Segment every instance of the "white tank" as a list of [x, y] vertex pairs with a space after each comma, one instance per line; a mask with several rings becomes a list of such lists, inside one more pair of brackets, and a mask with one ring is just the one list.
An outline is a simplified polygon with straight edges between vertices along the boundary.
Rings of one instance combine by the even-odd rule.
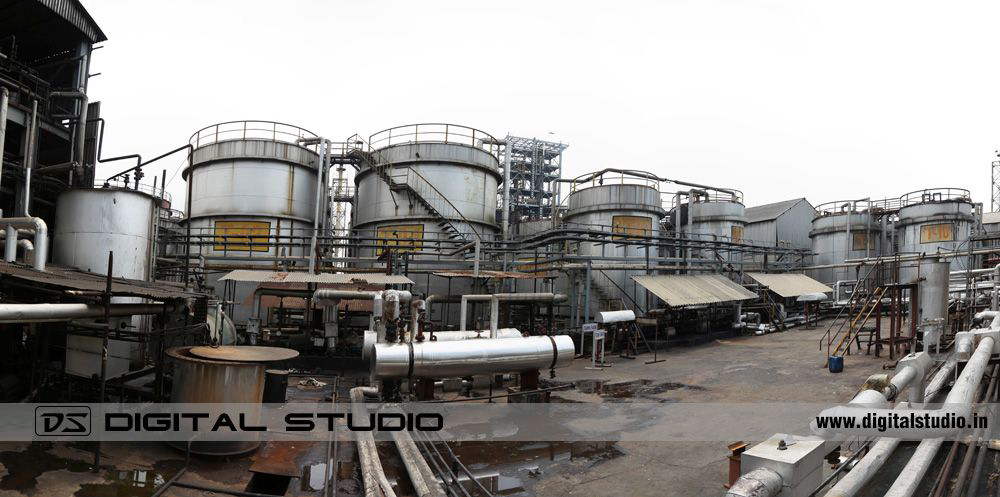
[[[627, 244], [594, 243], [586, 242], [579, 243], [579, 256], [601, 256], [607, 258], [609, 263], [642, 265], [646, 259], [647, 249], [642, 243], [642, 238], [651, 237], [652, 241], [659, 235], [660, 223], [666, 213], [661, 206], [658, 182], [626, 175], [621, 178], [610, 179], [606, 177], [592, 186], [577, 187], [568, 197], [568, 209], [564, 217], [565, 226], [624, 234], [621, 236], [637, 235], [635, 243]], [[644, 270], [614, 270], [591, 270], [591, 301], [590, 310], [592, 314], [610, 308], [602, 308], [601, 300], [613, 305], [615, 300], [622, 300], [626, 309], [648, 310], [645, 289], [636, 285], [630, 276], [647, 274]], [[648, 249], [651, 260], [659, 255], [654, 242]]]
[[117, 188], [71, 189], [62, 193], [57, 200], [56, 219], [53, 242], [53, 262], [101, 274], [107, 274], [108, 252], [113, 250], [114, 256], [112, 276], [138, 280], [152, 280], [151, 270], [153, 258], [155, 227], [157, 220], [157, 198], [137, 190]]
[[[812, 221], [812, 228], [809, 234], [814, 265], [831, 265], [844, 263], [846, 260], [877, 256], [881, 254], [881, 225], [867, 209], [867, 202], [863, 203], [855, 201], [837, 201], [819, 205], [816, 209], [817, 214]], [[837, 281], [854, 280], [858, 278], [857, 270], [853, 267], [815, 269], [812, 277], [831, 286]]]
[[[968, 190], [948, 188], [922, 190], [901, 196], [898, 220], [895, 224], [897, 243], [897, 254], [933, 254], [939, 252], [962, 250], [968, 249], [967, 243], [970, 237], [975, 220], [974, 209]], [[968, 255], [950, 258], [951, 271], [960, 271], [972, 268]], [[900, 268], [900, 282], [912, 281], [918, 276], [916, 265], [908, 264]]]

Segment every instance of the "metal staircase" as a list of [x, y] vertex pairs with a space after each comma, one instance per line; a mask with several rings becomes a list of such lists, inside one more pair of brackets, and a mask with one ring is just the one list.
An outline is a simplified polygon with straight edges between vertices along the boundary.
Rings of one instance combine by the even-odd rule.
[[[821, 339], [820, 347], [826, 346], [827, 352], [827, 362], [831, 356], [842, 355], [849, 352], [850, 344], [857, 339], [885, 296], [890, 287], [880, 284], [883, 266], [880, 262], [871, 266], [865, 276], [859, 279], [854, 288], [846, 306], [842, 307]], [[880, 319], [880, 315], [874, 315], [875, 319]]]
[[[458, 230], [449, 219], [460, 218], [473, 230], [475, 237], [481, 240], [481, 236], [475, 228], [450, 201], [417, 171], [409, 167], [394, 167], [382, 160], [380, 153], [353, 147], [347, 155], [357, 160], [361, 165], [369, 167], [389, 188], [391, 192], [404, 193], [412, 200], [421, 205], [434, 219], [449, 240], [460, 242], [467, 242], [471, 241], [466, 234]], [[427, 198], [436, 196], [441, 201], [436, 205]], [[442, 209], [447, 210], [450, 216], [446, 216]]]

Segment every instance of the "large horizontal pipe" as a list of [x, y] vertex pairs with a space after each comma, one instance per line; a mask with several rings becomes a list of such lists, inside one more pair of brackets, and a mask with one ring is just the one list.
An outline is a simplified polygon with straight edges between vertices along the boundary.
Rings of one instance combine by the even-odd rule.
[[[105, 306], [96, 304], [70, 303], [45, 303], [41, 304], [0, 304], [0, 323], [22, 323], [33, 322], [66, 321], [76, 319], [104, 317], [105, 311]], [[141, 315], [159, 314], [165, 312], [170, 312], [178, 308], [177, 304], [169, 303], [161, 303], [157, 304], [112, 304], [110, 311], [111, 316], [118, 317]]]
[[451, 378], [482, 374], [496, 374], [565, 367], [572, 361], [575, 351], [574, 343], [568, 335], [553, 336], [537, 336], [518, 339], [492, 339], [394, 344], [376, 344], [371, 355], [372, 370], [377, 378]]
[[[430, 341], [431, 332], [424, 333], [424, 342], [430, 343], [439, 342], [446, 342], [471, 339], [472, 340], [480, 340], [489, 339], [489, 330], [469, 330], [465, 331], [449, 331], [433, 332], [434, 341]], [[368, 360], [374, 347], [377, 342], [377, 334], [374, 330], [369, 330], [364, 332], [362, 355], [362, 360]], [[522, 334], [519, 330], [512, 328], [498, 329], [497, 335], [496, 339], [524, 338]], [[410, 342], [410, 333], [406, 332], [403, 336], [403, 341]]]

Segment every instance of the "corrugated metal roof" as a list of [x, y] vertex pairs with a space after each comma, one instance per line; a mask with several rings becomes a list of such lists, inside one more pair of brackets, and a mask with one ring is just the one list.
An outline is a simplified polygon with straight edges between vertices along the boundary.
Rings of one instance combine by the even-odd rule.
[[782, 274], [750, 273], [746, 273], [748, 277], [761, 284], [767, 287], [772, 291], [783, 297], [796, 297], [811, 293], [831, 293], [833, 289], [803, 274], [788, 273]]
[[219, 280], [249, 282], [316, 283], [348, 284], [352, 283], [385, 285], [383, 284], [414, 284], [412, 280], [405, 276], [399, 275], [388, 275], [377, 273], [328, 273], [312, 274], [305, 272], [278, 272], [259, 270], [234, 270], [224, 276]]
[[[13, 279], [61, 289], [102, 292], [106, 289], [107, 276], [52, 264], [48, 264], [45, 271], [39, 271], [27, 266], [14, 263], [0, 262], [0, 280]], [[171, 283], [162, 281], [150, 282], [120, 278], [112, 278], [112, 294], [116, 296], [132, 296], [163, 300], [204, 297], [203, 295], [187, 292], [181, 287], [174, 287]]]
[[804, 198], [797, 198], [784, 201], [746, 208], [745, 215], [748, 223], [767, 221], [775, 219], [798, 203], [807, 200]]
[[632, 276], [636, 283], [653, 293], [671, 307], [679, 307], [755, 299], [757, 295], [736, 283], [719, 274], [707, 274], [705, 275], [670, 275]]
[[106, 41], [107, 37], [79, 1], [75, 0], [37, 0], [42, 4], [69, 22], [83, 34], [93, 43]]
[[988, 213], [983, 213], [982, 218], [982, 224], [995, 224], [1000, 223], [1000, 212], [986, 212]]

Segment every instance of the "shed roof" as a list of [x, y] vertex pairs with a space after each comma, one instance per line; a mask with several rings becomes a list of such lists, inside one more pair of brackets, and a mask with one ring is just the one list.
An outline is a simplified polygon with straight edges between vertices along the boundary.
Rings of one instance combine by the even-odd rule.
[[802, 201], [809, 202], [804, 198], [798, 198], [747, 208], [745, 210], [745, 216], [748, 223], [768, 221], [776, 219], [784, 213]]
[[803, 295], [814, 293], [831, 293], [833, 289], [803, 274], [792, 273], [778, 274], [754, 273], [746, 273], [748, 277], [761, 284], [782, 297], [797, 297]]
[[653, 293], [671, 307], [679, 307], [755, 299], [757, 295], [738, 284], [719, 274], [706, 274], [704, 275], [664, 275], [632, 276], [636, 283]]
[[412, 280], [405, 276], [399, 275], [388, 275], [380, 273], [329, 273], [311, 274], [307, 272], [279, 272], [260, 270], [234, 270], [219, 279], [225, 281], [288, 283], [332, 283], [347, 284], [351, 283], [384, 284], [414, 284]]

